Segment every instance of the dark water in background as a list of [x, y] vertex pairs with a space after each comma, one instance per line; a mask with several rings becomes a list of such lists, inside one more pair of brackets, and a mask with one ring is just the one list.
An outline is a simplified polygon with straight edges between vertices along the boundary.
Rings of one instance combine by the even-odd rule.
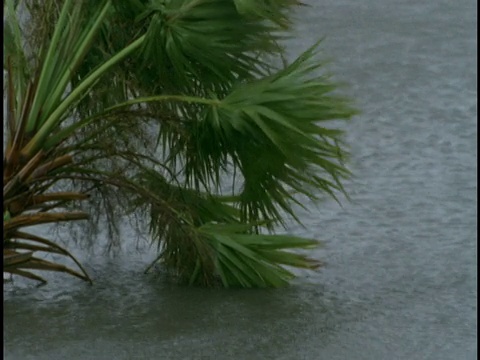
[[324, 52], [335, 59], [331, 66], [339, 79], [350, 82], [350, 92], [363, 112], [346, 126], [353, 155], [351, 168], [356, 176], [347, 186], [353, 200], [341, 208], [331, 200], [302, 214], [308, 229], [292, 227], [293, 233], [325, 239], [328, 245], [315, 254], [329, 264], [320, 273], [304, 273], [293, 286], [282, 290], [236, 291], [193, 289], [168, 285], [156, 276], [143, 276], [141, 271], [154, 254], [131, 253], [112, 259], [82, 255], [97, 283], [92, 288], [67, 276], [52, 277], [49, 285], [38, 289], [8, 288], [4, 293], [4, 352], [7, 359], [341, 359], [476, 359], [477, 265], [476, 91], [476, 3], [472, 0], [450, 1], [336, 0], [311, 2], [314, 7], [300, 11], [297, 40], [289, 43], [292, 54], [300, 52], [325, 34]]

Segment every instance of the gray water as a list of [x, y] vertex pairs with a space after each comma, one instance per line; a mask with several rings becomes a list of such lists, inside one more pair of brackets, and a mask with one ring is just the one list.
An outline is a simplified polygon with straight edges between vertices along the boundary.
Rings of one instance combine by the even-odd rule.
[[290, 288], [278, 290], [231, 291], [184, 288], [169, 284], [158, 276], [141, 274], [154, 253], [130, 251], [114, 258], [83, 254], [79, 248], [74, 252], [82, 258], [96, 281], [93, 288], [65, 275], [54, 276], [48, 285], [40, 288], [18, 287], [4, 289], [4, 352], [7, 359], [403, 359], [476, 359], [477, 265], [476, 95], [476, 3], [472, 0], [431, 0], [422, 2], [405, 0], [342, 0], [311, 1], [313, 8], [301, 10], [298, 16], [297, 40], [288, 43], [291, 54], [299, 53], [324, 34], [325, 55], [335, 59], [329, 68], [351, 85], [348, 91], [355, 99], [362, 113], [345, 126], [352, 153], [351, 168], [356, 177], [346, 185], [353, 200], [342, 207], [330, 200], [301, 214], [307, 229], [294, 226], [289, 230], [298, 234], [323, 239], [328, 244], [314, 255], [328, 263], [319, 273], [302, 273]]

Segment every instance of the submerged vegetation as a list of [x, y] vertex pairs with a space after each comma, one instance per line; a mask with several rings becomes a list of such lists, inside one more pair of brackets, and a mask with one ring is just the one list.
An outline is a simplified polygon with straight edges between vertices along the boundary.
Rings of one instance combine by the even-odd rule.
[[[65, 222], [82, 222], [93, 227], [100, 221], [107, 223], [111, 244], [119, 242], [118, 221], [127, 217], [144, 220], [151, 239], [160, 253], [154, 263], [160, 263], [183, 283], [209, 286], [219, 283], [226, 287], [278, 287], [286, 284], [294, 275], [283, 266], [314, 269], [321, 263], [294, 250], [319, 246], [318, 240], [274, 234], [274, 229], [292, 219], [300, 222], [294, 212], [295, 204], [302, 206], [300, 197], [317, 200], [323, 195], [334, 197], [344, 192], [341, 181], [350, 175], [344, 164], [347, 154], [341, 142], [342, 131], [324, 125], [329, 120], [350, 118], [354, 113], [347, 100], [332, 93], [338, 87], [323, 70], [323, 62], [318, 59], [318, 44], [313, 45], [291, 63], [287, 63], [281, 43], [290, 33], [292, 12], [300, 3], [295, 0], [4, 0], [4, 103], [7, 107], [5, 116], [3, 209], [4, 215], [4, 272], [45, 282], [35, 271], [60, 271], [91, 281], [81, 265], [64, 247], [35, 233], [35, 225]], [[39, 253], [61, 254], [72, 259], [78, 270], [39, 257]]]

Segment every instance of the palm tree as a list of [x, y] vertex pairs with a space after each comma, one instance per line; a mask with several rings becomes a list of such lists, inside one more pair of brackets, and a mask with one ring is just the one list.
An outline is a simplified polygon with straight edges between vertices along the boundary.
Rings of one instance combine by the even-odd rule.
[[[289, 250], [319, 246], [318, 240], [275, 234], [274, 229], [292, 219], [300, 222], [293, 210], [301, 195], [317, 201], [323, 193], [333, 197], [344, 192], [341, 181], [350, 175], [344, 164], [347, 154], [341, 143], [342, 131], [324, 125], [325, 121], [350, 118], [354, 113], [347, 100], [332, 93], [338, 86], [322, 70], [323, 63], [318, 59], [318, 42], [288, 65], [280, 42], [289, 34], [291, 9], [301, 4], [295, 0], [28, 0], [22, 1], [4, 0], [4, 48], [5, 100], [7, 105], [4, 171], [4, 272], [41, 281], [46, 281], [30, 270], [60, 271], [91, 281], [80, 264], [65, 248], [24, 228], [46, 223], [83, 221], [92, 225], [104, 220], [108, 226], [111, 242], [117, 241], [118, 221], [126, 217], [146, 219], [150, 237], [160, 253], [153, 264], [160, 263], [181, 281], [189, 284], [258, 287], [285, 285], [294, 275], [283, 266], [315, 269], [321, 262]], [[37, 252], [61, 254], [74, 260], [79, 270], [39, 258]]]

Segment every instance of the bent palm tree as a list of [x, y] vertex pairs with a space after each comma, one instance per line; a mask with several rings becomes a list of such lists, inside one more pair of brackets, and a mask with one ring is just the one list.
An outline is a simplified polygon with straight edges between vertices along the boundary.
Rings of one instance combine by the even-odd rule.
[[[113, 232], [117, 221], [125, 216], [147, 217], [152, 241], [158, 245], [159, 255], [155, 262], [160, 262], [183, 282], [191, 284], [252, 287], [283, 286], [294, 275], [282, 266], [314, 269], [321, 263], [289, 250], [315, 247], [319, 241], [272, 233], [276, 225], [284, 225], [289, 217], [299, 221], [292, 207], [302, 195], [315, 200], [323, 193], [336, 197], [337, 191], [344, 192], [341, 181], [350, 174], [343, 164], [347, 154], [341, 146], [342, 131], [324, 127], [324, 121], [350, 118], [354, 113], [345, 99], [331, 94], [337, 86], [320, 73], [322, 64], [316, 57], [317, 43], [290, 64], [278, 67], [285, 53], [279, 43], [289, 30], [289, 10], [300, 3], [294, 0], [235, 0], [119, 1], [28, 0], [21, 2], [6, 0], [4, 72], [6, 76], [6, 147], [4, 159], [4, 271], [42, 281], [31, 269], [58, 271], [91, 280], [67, 249], [22, 228], [45, 223], [67, 222], [105, 217]], [[34, 256], [38, 251], [68, 256], [76, 262], [81, 272]]]

